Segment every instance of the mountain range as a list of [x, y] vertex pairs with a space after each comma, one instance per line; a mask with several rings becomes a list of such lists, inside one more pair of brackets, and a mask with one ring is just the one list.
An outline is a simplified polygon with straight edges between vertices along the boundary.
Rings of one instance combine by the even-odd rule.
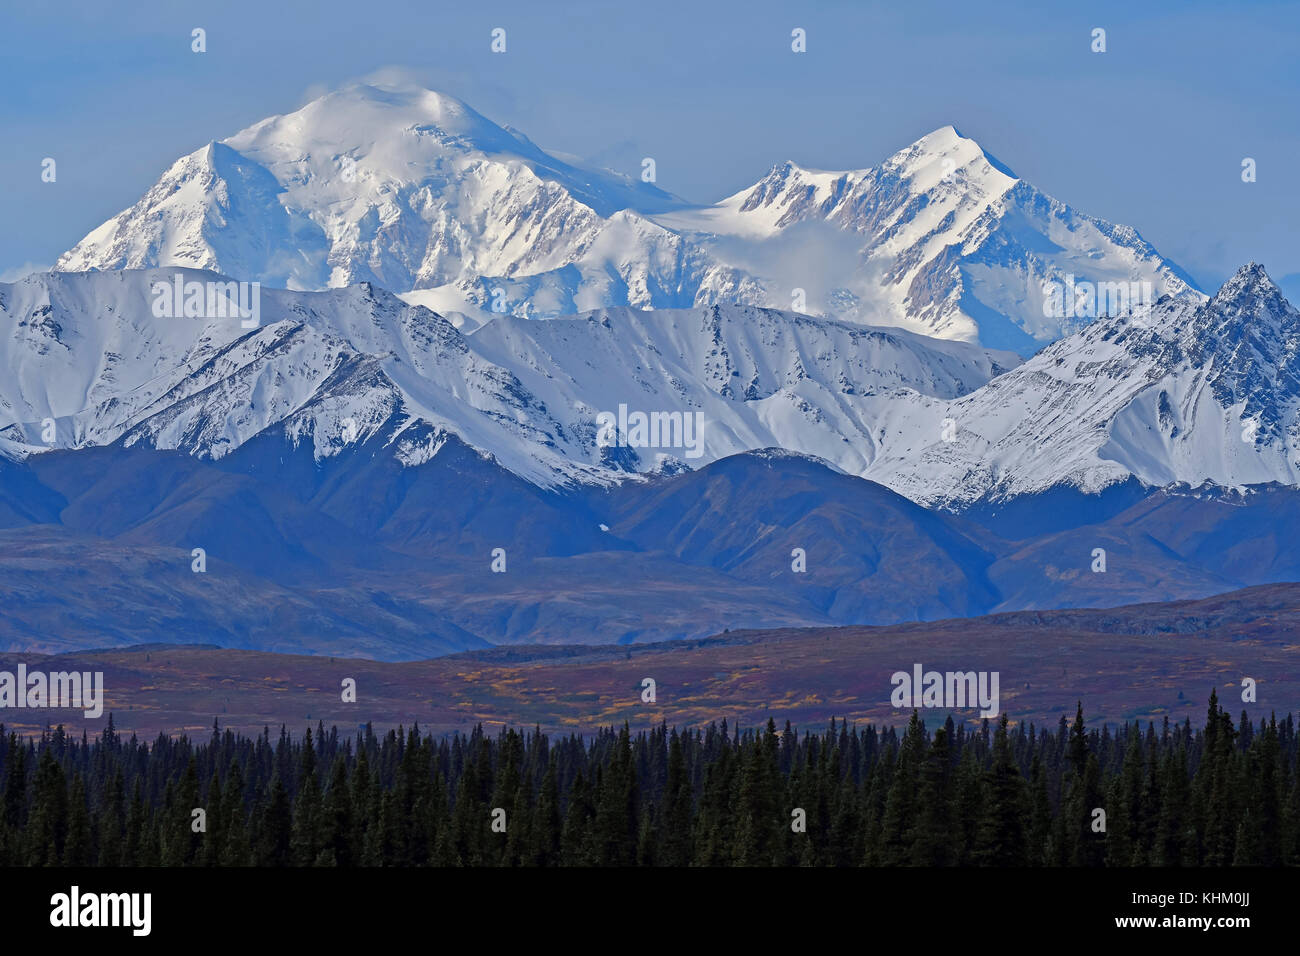
[[[1143, 486], [1297, 484], [1298, 385], [1294, 360], [1300, 317], [1259, 265], [1250, 263], [1208, 300], [1167, 295], [1144, 314], [1100, 318], [1021, 363], [1015, 354], [901, 331], [739, 305], [644, 311], [622, 307], [545, 321], [504, 315], [468, 334], [435, 313], [369, 284], [311, 293], [263, 290], [260, 328], [246, 330], [238, 317], [155, 317], [153, 291], [174, 281], [221, 284], [216, 274], [169, 270], [35, 274], [0, 289], [0, 311], [13, 331], [0, 344], [0, 407], [12, 420], [0, 432], [0, 450], [14, 458], [50, 449], [114, 444], [181, 451], [205, 459], [220, 459], [255, 437], [275, 433], [289, 446], [309, 445], [316, 461], [365, 448], [411, 466], [427, 462], [451, 435], [538, 487], [618, 483], [630, 476], [670, 473], [745, 451], [775, 447], [819, 458], [846, 474], [873, 480], [925, 506], [959, 510], [1065, 487], [1095, 495], [1135, 478]], [[626, 420], [637, 413], [698, 423], [690, 448], [681, 427], [636, 440]]]
[[[1298, 578], [1300, 554], [1288, 530], [1300, 516], [1300, 317], [1259, 264], [1249, 263], [1209, 297], [1130, 229], [1087, 217], [1038, 192], [950, 126], [933, 132], [874, 168], [833, 174], [780, 163], [759, 183], [711, 206], [695, 206], [648, 183], [560, 159], [453, 99], [430, 91], [354, 85], [182, 157], [137, 204], [89, 234], [55, 268], [0, 288], [0, 650], [62, 651], [161, 640], [400, 661], [504, 644], [624, 643], [702, 637], [731, 628], [887, 624], [1016, 611], [1187, 599]], [[1150, 296], [1095, 316], [1074, 307], [1076, 290], [1111, 283], [1150, 289]], [[257, 319], [211, 306], [211, 293], [257, 281]], [[161, 293], [186, 286], [209, 291], [203, 308], [159, 308]], [[1044, 308], [1055, 287], [1072, 305]]]

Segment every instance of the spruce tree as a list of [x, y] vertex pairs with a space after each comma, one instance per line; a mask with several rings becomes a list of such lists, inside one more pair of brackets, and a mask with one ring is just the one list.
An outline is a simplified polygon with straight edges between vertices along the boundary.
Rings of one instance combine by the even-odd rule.
[[258, 829], [258, 838], [255, 853], [255, 865], [262, 867], [289, 867], [293, 862], [291, 849], [292, 831], [292, 814], [289, 796], [277, 769], [273, 776], [268, 799], [262, 809]]
[[557, 763], [553, 752], [549, 757], [529, 832], [530, 837], [527, 856], [528, 865], [539, 867], [556, 866], [559, 862], [561, 832], [563, 824], [561, 817], [557, 778]]
[[321, 835], [321, 851], [329, 855], [325, 858], [333, 861], [333, 865], [344, 867], [352, 866], [356, 862], [355, 833], [355, 822], [353, 818], [352, 793], [348, 785], [346, 760], [341, 754], [336, 756], [331, 769], [329, 785], [323, 800]]
[[219, 864], [224, 867], [248, 867], [252, 862], [247, 829], [247, 815], [244, 799], [244, 784], [243, 773], [239, 761], [232, 757], [221, 795], [219, 812], [222, 819], [221, 829], [223, 837], [219, 854]]
[[924, 759], [924, 728], [917, 711], [913, 710], [906, 734], [899, 749], [898, 760], [884, 808], [880, 849], [880, 864], [887, 866], [898, 866], [910, 863], [910, 852], [915, 842], [921, 764]]
[[294, 804], [291, 837], [291, 858], [296, 866], [311, 866], [315, 864], [324, 844], [322, 818], [321, 794], [316, 772], [316, 757], [310, 727], [304, 735], [297, 776], [297, 797]]
[[953, 843], [952, 813], [954, 802], [953, 771], [947, 727], [941, 727], [935, 733], [922, 770], [919, 800], [919, 818], [914, 842], [909, 854], [911, 861], [920, 866], [951, 866], [957, 861]]
[[70, 867], [82, 867], [91, 865], [92, 846], [90, 817], [87, 808], [87, 797], [85, 785], [80, 773], [74, 773], [69, 806], [68, 827], [63, 864]]
[[681, 740], [674, 729], [669, 741], [669, 751], [664, 799], [666, 806], [662, 829], [663, 841], [660, 863], [665, 866], [682, 867], [689, 865], [692, 857], [692, 829], [693, 797], [686, 769], [684, 752]]
[[1029, 815], [1029, 794], [1024, 780], [1014, 762], [1008, 735], [1008, 716], [1004, 713], [1000, 718], [993, 744], [992, 763], [987, 775], [988, 803], [977, 830], [975, 860], [984, 866], [1015, 867], [1026, 865], [1029, 861], [1026, 821]]

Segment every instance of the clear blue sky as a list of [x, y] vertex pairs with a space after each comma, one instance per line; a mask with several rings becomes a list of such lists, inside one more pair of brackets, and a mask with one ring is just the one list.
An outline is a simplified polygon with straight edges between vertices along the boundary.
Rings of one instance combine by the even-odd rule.
[[[828, 169], [867, 167], [934, 128], [951, 122], [1033, 184], [1085, 212], [1128, 223], [1210, 289], [1249, 258], [1300, 289], [1300, 4], [1186, 0], [1080, 4], [1015, 2], [766, 2], [513, 2], [230, 0], [211, 5], [186, 0], [72, 1], [55, 4], [6, 4], [0, 19], [5, 55], [0, 58], [0, 277], [51, 262], [92, 228], [136, 200], [175, 158], [266, 116], [293, 110], [317, 93], [390, 65], [407, 68], [427, 85], [457, 95], [494, 120], [519, 127], [540, 145], [637, 173], [641, 156], [655, 156], [660, 186], [697, 201], [712, 201], [744, 187], [781, 159]], [[1242, 184], [1239, 164], [1248, 155], [1258, 162], [1258, 182]], [[41, 183], [40, 163], [48, 155], [59, 163], [56, 184]], [[507, 29], [508, 53], [490, 53], [490, 30]], [[808, 53], [789, 51], [793, 27], [807, 30]], [[190, 52], [190, 30], [207, 30], [207, 53]], [[1092, 28], [1107, 30], [1107, 53], [1090, 52]]]

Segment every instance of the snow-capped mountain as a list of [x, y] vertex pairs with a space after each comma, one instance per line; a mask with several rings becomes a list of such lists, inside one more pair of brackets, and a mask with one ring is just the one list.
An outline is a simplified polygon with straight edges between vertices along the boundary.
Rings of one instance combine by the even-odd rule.
[[[375, 441], [407, 466], [428, 461], [451, 433], [538, 486], [618, 480], [624, 474], [693, 466], [749, 449], [777, 446], [819, 456], [852, 474], [863, 472], [888, 433], [907, 429], [917, 407], [943, 406], [1017, 364], [1017, 357], [965, 344], [739, 305], [645, 312], [622, 307], [544, 322], [506, 316], [468, 335], [443, 318], [368, 284], [314, 293], [261, 290], [261, 327], [245, 330], [240, 318], [157, 317], [155, 291], [176, 283], [219, 283], [220, 276], [191, 270], [128, 271], [36, 274], [0, 289], [0, 322], [13, 331], [0, 341], [0, 411], [11, 420], [0, 432], [5, 452], [15, 458], [46, 449], [111, 444], [176, 449], [204, 459], [219, 459], [259, 434], [279, 428], [290, 442], [310, 444], [317, 460]], [[666, 430], [640, 443], [625, 422], [637, 415], [664, 416]]]
[[724, 289], [744, 290], [748, 278], [714, 266], [680, 236], [653, 223], [642, 214], [682, 204], [659, 188], [605, 171], [579, 168], [542, 151], [518, 131], [498, 126], [455, 98], [418, 88], [353, 85], [315, 100], [292, 114], [272, 117], [179, 159], [135, 205], [99, 227], [58, 260], [56, 270], [74, 271], [175, 266], [212, 270], [277, 287], [313, 291], [368, 281], [399, 292], [421, 289], [420, 303], [446, 313], [462, 311], [485, 318], [503, 309], [520, 314], [556, 314], [612, 304], [660, 307], [692, 304], [703, 281]]
[[1229, 487], [1274, 482], [1300, 484], [1300, 315], [1258, 264], [1244, 265], [1208, 302], [1168, 296], [1146, 312], [1099, 320], [946, 407], [918, 406], [919, 435], [939, 434], [939, 416], [950, 419], [949, 441], [896, 442], [865, 474], [922, 504], [959, 507], [981, 499], [1007, 499], [1065, 485], [1093, 493], [1134, 476], [1148, 486], [1211, 483]]
[[783, 276], [794, 286], [809, 286], [811, 311], [886, 325], [900, 325], [931, 336], [969, 341], [1028, 354], [1078, 327], [1059, 309], [1045, 308], [1045, 285], [1073, 285], [1075, 281], [1150, 283], [1152, 297], [1189, 292], [1193, 283], [1180, 269], [1162, 258], [1134, 229], [1087, 216], [1037, 190], [950, 125], [934, 131], [874, 168], [844, 172], [808, 170], [789, 162], [777, 165], [759, 183], [705, 210], [683, 210], [659, 218], [701, 238], [719, 237], [703, 245], [734, 265], [762, 255], [768, 245], [787, 251]]
[[758, 183], [713, 206], [693, 207], [650, 184], [576, 166], [546, 153], [516, 130], [500, 127], [452, 97], [411, 87], [354, 85], [324, 96], [293, 113], [270, 118], [179, 159], [137, 203], [88, 235], [56, 263], [60, 272], [172, 266], [205, 269], [278, 287], [310, 291], [372, 281], [471, 329], [501, 313], [551, 317], [606, 307], [681, 308], [712, 304], [745, 304], [804, 312], [865, 324], [898, 326], [933, 336], [1029, 354], [1075, 327], [1065, 316], [1045, 317], [1043, 282], [1150, 282], [1155, 294], [1186, 292], [1191, 282], [1130, 228], [1085, 216], [1029, 186], [950, 126], [933, 132], [874, 168], [822, 173], [782, 162]]

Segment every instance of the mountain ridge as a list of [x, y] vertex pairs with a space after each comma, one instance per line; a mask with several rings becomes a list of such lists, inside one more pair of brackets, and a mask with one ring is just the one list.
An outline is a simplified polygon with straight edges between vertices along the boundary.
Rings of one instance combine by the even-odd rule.
[[1295, 369], [1300, 317], [1260, 266], [1250, 263], [1209, 300], [1167, 296], [1147, 309], [1095, 321], [1028, 359], [915, 333], [742, 305], [647, 311], [622, 307], [544, 321], [505, 316], [469, 332], [370, 283], [318, 292], [261, 291], [261, 327], [247, 330], [239, 316], [156, 317], [154, 291], [175, 281], [221, 285], [216, 274], [174, 270], [36, 274], [0, 289], [0, 313], [12, 319], [12, 334], [0, 342], [0, 454], [19, 458], [55, 447], [74, 448], [122, 442], [218, 459], [258, 435], [275, 429], [288, 445], [309, 444], [316, 459], [339, 455], [372, 441], [407, 466], [426, 462], [453, 435], [538, 487], [612, 483], [695, 466], [743, 451], [774, 446], [821, 458], [848, 474], [874, 480], [925, 506], [960, 510], [1070, 485], [1095, 495], [1134, 476], [1146, 487], [1213, 482], [1224, 487], [1300, 482], [1300, 380]]

